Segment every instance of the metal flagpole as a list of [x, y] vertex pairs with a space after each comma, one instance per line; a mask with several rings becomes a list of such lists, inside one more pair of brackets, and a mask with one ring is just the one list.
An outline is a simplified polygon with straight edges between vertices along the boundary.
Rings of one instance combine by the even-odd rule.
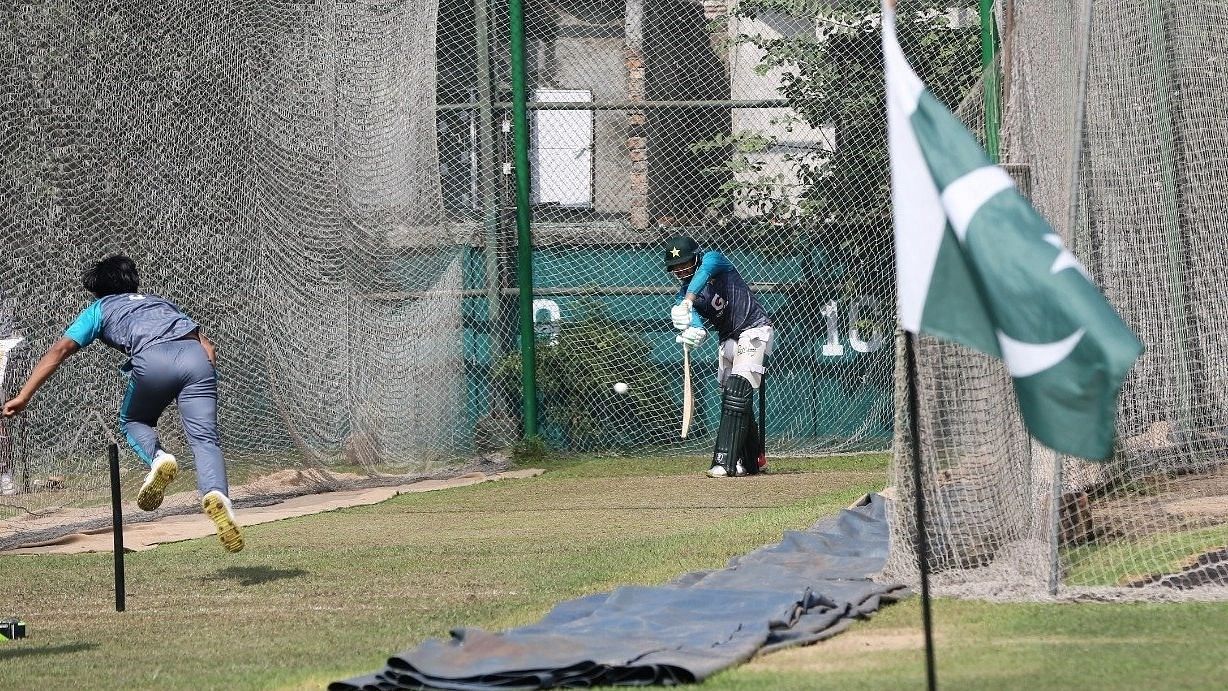
[[922, 482], [919, 418], [920, 407], [917, 380], [917, 369], [914, 352], [915, 336], [905, 330], [905, 353], [908, 383], [908, 400], [909, 432], [911, 444], [913, 493], [916, 528], [915, 548], [918, 556], [920, 578], [922, 611], [926, 659], [927, 688], [931, 691], [936, 690], [936, 675], [929, 579], [929, 552], [925, 513], [924, 492]]

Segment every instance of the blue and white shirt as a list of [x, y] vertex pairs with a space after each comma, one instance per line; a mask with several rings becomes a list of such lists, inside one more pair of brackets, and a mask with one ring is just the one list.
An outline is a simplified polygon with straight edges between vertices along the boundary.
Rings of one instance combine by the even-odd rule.
[[770, 318], [755, 298], [748, 285], [728, 259], [718, 251], [709, 250], [703, 253], [700, 263], [690, 280], [682, 284], [675, 300], [675, 304], [680, 304], [688, 293], [695, 293], [692, 315], [692, 326], [704, 328], [701, 317], [717, 330], [721, 340], [736, 339], [746, 330], [770, 324]]
[[168, 300], [155, 295], [129, 293], [106, 296], [97, 300], [84, 310], [67, 329], [64, 335], [83, 348], [97, 339], [131, 357], [152, 345], [178, 340], [198, 329], [199, 325]]

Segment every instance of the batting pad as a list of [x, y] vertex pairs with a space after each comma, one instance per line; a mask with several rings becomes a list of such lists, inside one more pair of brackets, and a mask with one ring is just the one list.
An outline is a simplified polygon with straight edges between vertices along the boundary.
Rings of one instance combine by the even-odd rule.
[[745, 662], [760, 652], [814, 642], [837, 634], [857, 619], [909, 594], [902, 584], [877, 582], [869, 578], [883, 568], [889, 550], [884, 498], [875, 493], [832, 518], [824, 519], [805, 531], [788, 531], [781, 542], [733, 559], [725, 570], [689, 573], [662, 587], [627, 587], [562, 603], [536, 624], [496, 634], [476, 629], [455, 629], [450, 640], [432, 640], [390, 658], [382, 672], [330, 684], [331, 691], [438, 688], [464, 690], [569, 688], [614, 685], [669, 685], [698, 682], [723, 669]]

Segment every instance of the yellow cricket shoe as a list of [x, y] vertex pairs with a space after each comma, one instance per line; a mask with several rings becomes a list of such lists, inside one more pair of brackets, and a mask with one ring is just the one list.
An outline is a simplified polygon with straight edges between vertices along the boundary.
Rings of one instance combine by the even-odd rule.
[[174, 456], [161, 451], [155, 458], [137, 496], [137, 504], [143, 511], [152, 511], [158, 508], [163, 502], [165, 489], [176, 477], [178, 470], [177, 462]]
[[229, 498], [216, 489], [205, 494], [202, 500], [203, 512], [216, 524], [218, 536], [225, 550], [232, 553], [240, 552], [244, 546], [244, 541]]

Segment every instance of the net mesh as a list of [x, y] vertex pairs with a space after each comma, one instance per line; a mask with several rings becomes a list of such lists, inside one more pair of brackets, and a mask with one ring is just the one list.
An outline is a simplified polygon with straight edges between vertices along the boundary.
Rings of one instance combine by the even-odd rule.
[[[1089, 31], [1082, 2], [1014, 1], [1001, 16], [1004, 86], [1003, 153], [1037, 206], [1075, 252], [1147, 348], [1127, 380], [1120, 399], [1117, 453], [1105, 466], [1057, 456], [1027, 439], [1000, 366], [960, 348], [922, 339], [917, 343], [923, 483], [933, 522], [929, 530], [938, 592], [1004, 597], [1065, 596], [1129, 597], [1224, 596], [1228, 532], [1224, 376], [1228, 371], [1223, 290], [1214, 283], [1228, 261], [1223, 210], [1227, 181], [1220, 142], [1225, 119], [1218, 95], [1226, 85], [1222, 65], [1228, 5], [1213, 2], [1196, 14], [1150, 0], [1093, 1]], [[894, 572], [916, 577], [907, 426], [899, 424], [894, 479], [906, 501], [894, 517]], [[1090, 35], [1081, 156], [1074, 167], [1079, 48]], [[1079, 172], [1072, 195], [1072, 169]]]
[[[868, 14], [786, 1], [598, 0], [526, 3], [524, 21], [530, 117], [534, 285], [518, 285], [508, 8], [504, 3], [443, 0], [103, 4], [56, 0], [0, 7], [3, 104], [0, 269], [13, 329], [27, 339], [10, 360], [5, 385], [10, 396], [39, 356], [90, 301], [77, 280], [87, 263], [120, 251], [138, 261], [144, 290], [168, 297], [197, 319], [219, 347], [220, 427], [238, 501], [451, 471], [516, 441], [521, 430], [519, 291], [533, 289], [541, 435], [555, 449], [592, 451], [707, 451], [720, 412], [713, 343], [696, 354], [696, 419], [687, 442], [680, 441], [681, 359], [667, 315], [676, 286], [661, 265], [662, 239], [683, 232], [728, 255], [755, 288], [777, 326], [777, 346], [769, 361], [767, 427], [770, 454], [888, 448], [892, 428], [893, 304], [882, 109], [863, 95], [879, 90], [878, 33]], [[75, 356], [7, 429], [17, 494], [0, 499], [5, 544], [105, 520], [105, 445], [119, 440], [127, 490], [145, 471], [124, 446], [115, 422], [124, 384], [118, 354], [96, 345]], [[965, 8], [931, 18], [952, 41], [920, 67], [946, 97], [958, 101], [975, 79], [975, 27]], [[173, 406], [158, 426], [169, 449], [185, 449]], [[187, 491], [170, 498], [162, 511], [190, 510], [196, 500]], [[191, 489], [191, 472], [171, 489]]]
[[[662, 239], [683, 232], [728, 255], [752, 284], [777, 326], [777, 346], [769, 359], [767, 423], [769, 454], [885, 449], [897, 439], [896, 492], [909, 497], [903, 407], [893, 403], [897, 358], [877, 2], [605, 0], [526, 3], [534, 285], [518, 285], [507, 5], [472, 1], [137, 3], [121, 6], [57, 0], [0, 7], [3, 105], [0, 248], [0, 324], [27, 339], [7, 360], [8, 394], [88, 300], [76, 280], [86, 263], [120, 250], [139, 261], [145, 289], [176, 300], [219, 343], [222, 440], [239, 501], [456, 471], [519, 437], [521, 406], [518, 298], [533, 290], [541, 436], [562, 450], [705, 452], [720, 416], [712, 342], [694, 358], [698, 410], [689, 441], [680, 441], [681, 357], [666, 315], [676, 286], [661, 268]], [[1197, 16], [1148, 0], [1096, 1], [1075, 222], [1068, 223], [1081, 22], [1078, 3], [999, 2], [1004, 98], [1003, 155], [1014, 175], [1148, 346], [1122, 394], [1119, 454], [1105, 467], [1053, 456], [1028, 440], [1000, 365], [954, 346], [920, 340], [921, 427], [935, 569], [950, 592], [1017, 596], [1089, 587], [1153, 593], [1217, 580], [1228, 538], [1224, 457], [1228, 341], [1216, 271], [1226, 262], [1220, 108], [1227, 5], [1212, 1]], [[103, 521], [107, 477], [101, 449], [119, 437], [115, 422], [123, 387], [117, 354], [93, 346], [60, 371], [24, 416], [0, 429], [15, 494], [0, 497], [5, 544]], [[983, 127], [976, 3], [915, 1], [902, 8], [901, 40], [921, 78], [978, 133]], [[896, 511], [894, 570], [915, 573], [908, 512]], [[184, 449], [173, 407], [159, 427], [171, 448]], [[125, 451], [125, 484], [132, 489], [144, 469]], [[189, 510], [196, 500], [186, 491], [161, 511]]]
[[[688, 443], [678, 441], [682, 359], [666, 314], [677, 286], [662, 270], [662, 239], [686, 233], [729, 256], [772, 316], [777, 338], [768, 366], [767, 426], [770, 454], [886, 449], [891, 437], [894, 302], [885, 162], [885, 123], [879, 103], [864, 96], [882, 88], [876, 23], [867, 13], [825, 9], [823, 3], [620, 0], [615, 2], [530, 4], [525, 26], [531, 46], [528, 70], [533, 125], [535, 298], [551, 340], [538, 351], [544, 437], [566, 448], [668, 447], [707, 451], [720, 414], [714, 347], [708, 344], [694, 361], [698, 410]], [[969, 7], [934, 17], [931, 23], [950, 43], [927, 53], [922, 69], [945, 95], [959, 99], [976, 79], [975, 14]], [[610, 386], [621, 380], [631, 385], [628, 396], [615, 395]], [[607, 420], [630, 420], [614, 429]]]
[[[388, 3], [264, 2], [102, 4], [66, 1], [8, 4], [0, 10], [5, 126], [0, 132], [6, 214], [0, 224], [0, 269], [11, 328], [27, 337], [25, 357], [11, 359], [7, 382], [10, 395], [36, 359], [90, 301], [78, 282], [83, 266], [115, 251], [131, 255], [141, 269], [143, 290], [166, 296], [199, 321], [219, 347], [219, 420], [233, 483], [293, 492], [335, 487], [352, 478], [443, 472], [463, 447], [466, 396], [460, 291], [466, 254], [465, 230], [445, 217], [435, 133], [435, 3], [414, 0]], [[20, 421], [14, 472], [20, 492], [4, 499], [0, 517], [15, 534], [34, 515], [75, 507], [85, 513], [61, 512], [65, 530], [107, 497], [103, 448], [120, 436], [115, 422], [123, 388], [117, 354], [97, 345], [82, 351], [45, 387]], [[173, 407], [158, 425], [169, 449], [186, 450]], [[125, 451], [126, 484], [139, 481], [140, 463]], [[429, 293], [393, 302], [380, 296], [398, 288]], [[280, 486], [270, 475], [295, 470]]]

